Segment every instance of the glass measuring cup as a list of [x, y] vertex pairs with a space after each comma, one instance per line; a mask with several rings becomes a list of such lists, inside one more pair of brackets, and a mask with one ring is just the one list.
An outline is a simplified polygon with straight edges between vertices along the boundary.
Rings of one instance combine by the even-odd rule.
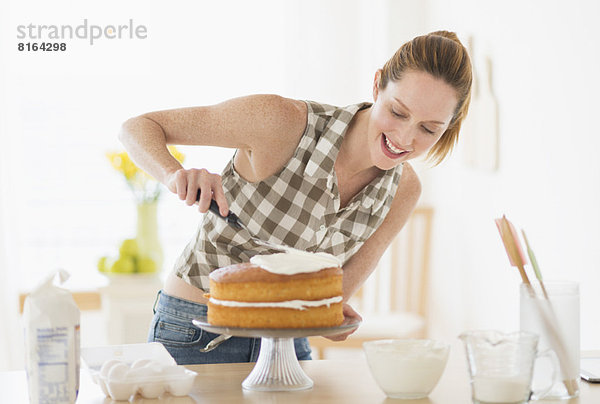
[[[493, 331], [472, 331], [461, 334], [459, 338], [463, 341], [466, 350], [472, 394], [473, 403], [477, 404], [500, 403], [515, 404], [528, 402], [532, 394], [542, 397], [549, 391], [558, 378], [558, 362], [553, 352], [549, 350], [537, 353], [538, 335], [525, 332], [504, 333]], [[552, 378], [547, 387], [543, 389], [532, 391], [531, 385], [533, 373], [533, 367], [536, 360], [542, 357], [549, 357], [554, 367]]]

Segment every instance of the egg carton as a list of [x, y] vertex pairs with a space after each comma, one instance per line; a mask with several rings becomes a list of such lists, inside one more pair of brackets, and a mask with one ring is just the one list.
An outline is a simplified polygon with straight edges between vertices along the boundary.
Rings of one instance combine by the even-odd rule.
[[81, 354], [83, 362], [88, 369], [93, 381], [99, 385], [105, 395], [115, 400], [128, 400], [138, 394], [145, 398], [156, 398], [167, 392], [174, 396], [184, 396], [190, 394], [197, 373], [189, 370], [182, 366], [178, 366], [162, 344], [154, 342], [152, 343], [119, 345], [83, 348]]

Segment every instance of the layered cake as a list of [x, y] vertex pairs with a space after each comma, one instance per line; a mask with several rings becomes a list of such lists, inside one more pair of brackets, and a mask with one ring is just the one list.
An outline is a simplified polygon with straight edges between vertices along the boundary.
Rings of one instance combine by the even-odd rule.
[[338, 326], [343, 322], [342, 303], [342, 270], [340, 261], [330, 254], [320, 253], [309, 253], [291, 249], [283, 253], [253, 256], [249, 263], [243, 263], [217, 269], [210, 274], [210, 289], [207, 320], [211, 325], [248, 328], [305, 328]]

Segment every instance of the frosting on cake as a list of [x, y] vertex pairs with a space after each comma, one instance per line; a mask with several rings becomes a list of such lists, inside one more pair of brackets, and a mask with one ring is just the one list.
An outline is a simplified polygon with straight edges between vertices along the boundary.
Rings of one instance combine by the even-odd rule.
[[342, 301], [342, 296], [336, 296], [334, 297], [315, 301], [301, 300], [294, 300], [278, 302], [250, 302], [226, 301], [210, 298], [210, 303], [231, 307], [270, 307], [287, 308], [301, 310], [305, 310], [310, 307], [329, 306], [334, 303], [338, 303]]
[[287, 275], [293, 275], [298, 273], [317, 272], [326, 268], [341, 267], [341, 261], [333, 255], [322, 252], [313, 253], [286, 247], [286, 252], [267, 255], [255, 255], [249, 260], [253, 264], [259, 266], [263, 269], [272, 273]]

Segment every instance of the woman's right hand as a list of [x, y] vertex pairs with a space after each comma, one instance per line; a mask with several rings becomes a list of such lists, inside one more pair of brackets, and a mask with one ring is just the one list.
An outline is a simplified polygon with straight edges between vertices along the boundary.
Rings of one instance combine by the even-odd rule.
[[[207, 213], [212, 198], [216, 201], [219, 207], [221, 216], [226, 216], [229, 212], [228, 204], [223, 189], [220, 175], [211, 173], [205, 169], [186, 169], [182, 168], [169, 175], [166, 184], [169, 190], [174, 193], [189, 206], [198, 203], [198, 208], [201, 213]], [[197, 201], [198, 192], [200, 192], [200, 197]]]

